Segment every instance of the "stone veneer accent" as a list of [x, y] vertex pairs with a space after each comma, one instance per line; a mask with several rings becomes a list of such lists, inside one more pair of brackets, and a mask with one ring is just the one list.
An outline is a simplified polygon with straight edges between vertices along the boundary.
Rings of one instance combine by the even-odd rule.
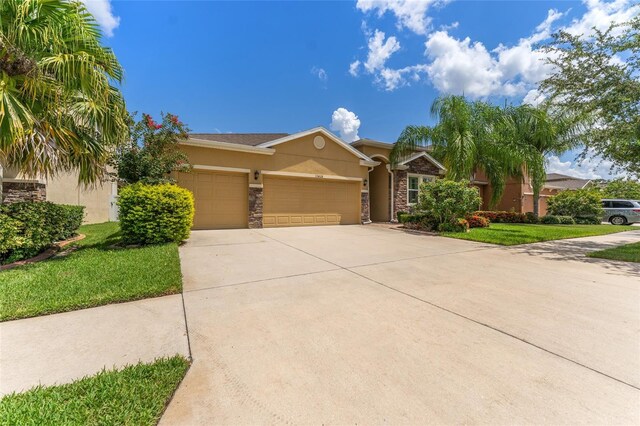
[[263, 187], [249, 187], [249, 206], [248, 227], [254, 229], [263, 227]]
[[407, 203], [407, 196], [408, 174], [418, 174], [440, 176], [440, 169], [424, 157], [420, 157], [415, 160], [407, 164], [408, 169], [404, 170], [394, 170], [394, 205], [393, 220], [396, 220], [398, 210], [399, 211], [407, 211], [411, 208]]
[[409, 207], [407, 205], [407, 172], [403, 170], [394, 170], [394, 189], [393, 187], [394, 195], [394, 209], [392, 217], [393, 221], [397, 220], [397, 213], [400, 211], [407, 211]]
[[367, 223], [371, 222], [370, 217], [369, 193], [369, 191], [365, 192], [361, 192], [361, 222], [363, 223]]
[[2, 203], [6, 204], [24, 201], [46, 201], [46, 185], [42, 183], [32, 182], [2, 182]]

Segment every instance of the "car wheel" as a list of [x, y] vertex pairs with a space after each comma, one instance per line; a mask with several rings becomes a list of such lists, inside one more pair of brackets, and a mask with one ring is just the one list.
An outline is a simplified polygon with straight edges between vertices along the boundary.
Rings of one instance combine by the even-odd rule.
[[626, 218], [622, 216], [614, 216], [610, 218], [610, 223], [613, 225], [625, 225], [627, 222]]

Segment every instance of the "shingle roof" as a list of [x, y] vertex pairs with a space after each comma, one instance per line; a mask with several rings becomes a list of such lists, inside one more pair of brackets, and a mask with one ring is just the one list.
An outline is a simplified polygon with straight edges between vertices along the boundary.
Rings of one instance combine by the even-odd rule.
[[581, 189], [591, 181], [588, 179], [583, 179], [557, 173], [548, 173], [546, 176], [546, 187], [552, 187], [570, 189]]
[[250, 146], [256, 146], [266, 142], [272, 141], [290, 135], [286, 133], [191, 133], [188, 137], [195, 139], [219, 142], [231, 143]]

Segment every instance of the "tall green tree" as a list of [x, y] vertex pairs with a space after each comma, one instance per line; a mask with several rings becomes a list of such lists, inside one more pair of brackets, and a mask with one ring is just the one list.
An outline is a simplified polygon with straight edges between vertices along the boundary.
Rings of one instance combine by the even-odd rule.
[[477, 170], [482, 170], [493, 188], [491, 204], [495, 205], [502, 197], [507, 179], [511, 176], [517, 176], [521, 173], [519, 158], [506, 145], [502, 137], [504, 122], [500, 108], [480, 101], [470, 102], [462, 96], [444, 96], [436, 99], [431, 106], [431, 115], [439, 122], [434, 126], [408, 126], [404, 129], [391, 152], [391, 163], [396, 164], [420, 147], [431, 146], [435, 157], [439, 159], [447, 169], [446, 177], [452, 180], [461, 181], [471, 179]]
[[101, 45], [101, 33], [93, 17], [80, 2], [61, 0], [0, 0], [0, 161], [6, 166], [15, 167], [27, 175], [50, 175], [59, 171], [78, 170], [81, 183], [92, 183], [104, 176], [105, 168], [114, 147], [128, 136], [127, 115], [124, 99], [116, 86], [122, 81], [123, 69], [110, 49]]
[[175, 183], [170, 173], [176, 171], [190, 171], [191, 167], [188, 162], [188, 158], [185, 153], [180, 150], [178, 146], [179, 141], [188, 139], [189, 128], [179, 120], [178, 116], [168, 113], [162, 115], [162, 123], [157, 123], [149, 114], [142, 114], [142, 119], [136, 122], [133, 114], [130, 120], [130, 136], [127, 142], [118, 148], [114, 157], [114, 164], [117, 171], [118, 180], [123, 183], [130, 184], [141, 182], [148, 184]]
[[559, 155], [579, 145], [580, 126], [575, 121], [559, 115], [552, 114], [548, 109], [526, 105], [505, 108], [503, 117], [504, 123], [502, 127], [507, 149], [517, 158], [530, 181], [533, 194], [533, 212], [537, 217], [539, 213], [539, 197], [546, 181], [546, 164], [548, 155]]
[[[541, 82], [540, 91], [547, 95], [549, 103], [564, 114], [569, 114], [579, 117], [585, 124], [582, 139], [584, 145], [583, 158], [594, 152], [611, 161], [618, 167], [640, 176], [640, 15], [636, 15], [631, 21], [621, 24], [613, 24], [605, 31], [596, 30], [592, 38], [561, 31], [555, 34], [550, 43], [544, 47], [550, 64], [554, 66], [555, 71], [547, 78]], [[636, 11], [640, 12], [640, 6], [636, 6]]]

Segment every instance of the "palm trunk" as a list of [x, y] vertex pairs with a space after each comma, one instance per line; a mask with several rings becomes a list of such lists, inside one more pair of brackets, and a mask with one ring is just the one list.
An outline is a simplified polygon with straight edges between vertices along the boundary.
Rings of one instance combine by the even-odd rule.
[[19, 50], [5, 43], [0, 36], [0, 72], [8, 74], [9, 76], [26, 75], [34, 71], [37, 65], [36, 61], [29, 57]]
[[534, 215], [536, 218], [539, 217], [539, 191], [535, 190], [533, 192], [533, 211]]

